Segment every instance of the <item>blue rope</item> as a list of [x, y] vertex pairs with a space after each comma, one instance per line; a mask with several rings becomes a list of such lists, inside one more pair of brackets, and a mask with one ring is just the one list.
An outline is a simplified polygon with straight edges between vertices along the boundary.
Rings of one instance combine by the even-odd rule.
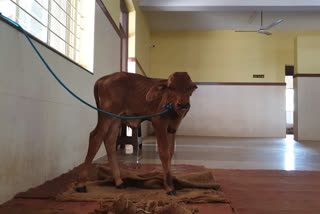
[[19, 28], [23, 33], [35, 51], [49, 71], [53, 76], [65, 90], [66, 90], [73, 96], [81, 102], [86, 105], [93, 109], [108, 115], [116, 118], [129, 120], [130, 119], [146, 119], [162, 115], [168, 112], [174, 111], [173, 108], [172, 103], [165, 105], [161, 106], [166, 109], [165, 111], [152, 115], [147, 116], [143, 116], [127, 117], [121, 116], [99, 109], [85, 101], [69, 89], [56, 75], [52, 70], [33, 43], [28, 35], [23, 28], [19, 24], [3, 15], [0, 11], [0, 16], [2, 17]]

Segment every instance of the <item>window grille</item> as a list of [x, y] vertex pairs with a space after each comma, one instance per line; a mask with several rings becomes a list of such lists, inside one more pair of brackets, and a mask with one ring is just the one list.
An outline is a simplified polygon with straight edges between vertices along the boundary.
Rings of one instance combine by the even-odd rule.
[[[6, 16], [20, 24], [27, 32], [31, 34], [74, 61], [82, 65], [80, 61], [80, 46], [81, 48], [80, 40], [82, 32], [84, 28], [81, 24], [83, 17], [89, 15], [85, 14], [81, 14], [81, 7], [84, 1], [85, 0], [0, 0], [0, 11]], [[90, 14], [94, 16], [94, 12]], [[93, 35], [89, 38], [93, 39]]]

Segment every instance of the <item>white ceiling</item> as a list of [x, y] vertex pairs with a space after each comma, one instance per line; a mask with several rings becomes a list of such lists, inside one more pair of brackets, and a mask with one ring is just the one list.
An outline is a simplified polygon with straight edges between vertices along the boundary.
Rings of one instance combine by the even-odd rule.
[[143, 10], [156, 11], [206, 11], [239, 10], [252, 10], [287, 11], [296, 11], [300, 10], [307, 11], [305, 10], [314, 11], [320, 11], [320, 0], [139, 0], [139, 5]]
[[320, 0], [231, 0], [140, 0], [139, 4], [142, 10], [146, 12], [148, 18], [151, 26], [152, 31], [196, 30], [257, 30], [260, 26], [260, 15], [258, 11], [263, 10], [263, 26], [265, 27], [279, 19], [285, 20], [271, 30], [320, 30]]

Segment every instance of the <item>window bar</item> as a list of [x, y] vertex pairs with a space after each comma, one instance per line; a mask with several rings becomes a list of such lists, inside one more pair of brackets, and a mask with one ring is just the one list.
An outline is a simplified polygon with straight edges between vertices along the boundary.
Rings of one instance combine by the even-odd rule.
[[[81, 13], [78, 12], [78, 7], [80, 7], [79, 2], [75, 1], [76, 8], [70, 3], [67, 0], [67, 8], [70, 7], [70, 13], [72, 9], [75, 9], [75, 19], [74, 19], [69, 15], [67, 11], [62, 8], [55, 0], [49, 0], [48, 3], [48, 9], [47, 9], [36, 0], [34, 0], [37, 4], [41, 6], [44, 10], [48, 11], [48, 17], [47, 26], [40, 21], [35, 17], [19, 5], [19, 1], [22, 1], [20, 0], [16, 0], [16, 3], [12, 0], [10, 0], [12, 3], [16, 5], [16, 14], [15, 21], [18, 22], [20, 13], [20, 10], [24, 11], [24, 12], [37, 22], [47, 29], [47, 43], [49, 46], [50, 40], [50, 33], [52, 33], [60, 39], [65, 42], [66, 55], [68, 56], [70, 49], [68, 52], [68, 45], [72, 47], [73, 49], [73, 55], [72, 59], [76, 62], [76, 55], [79, 50], [78, 50], [76, 45], [77, 43], [77, 39], [81, 39], [77, 35], [78, 27], [82, 28], [80, 22], [81, 21], [76, 19], [78, 19], [77, 13], [81, 18]], [[63, 26], [66, 28], [66, 37], [65, 39], [61, 38], [58, 34], [54, 32], [50, 29], [50, 25], [52, 17]], [[59, 7], [61, 9], [66, 13], [67, 22], [66, 26], [52, 14], [52, 1], [54, 1]], [[74, 21], [75, 27], [75, 31], [74, 33], [69, 29], [68, 24], [69, 26], [71, 22], [70, 20]], [[74, 36], [74, 40], [72, 45], [68, 42], [68, 38], [72, 37], [71, 36], [67, 34], [70, 34]], [[69, 21], [67, 20], [70, 19]]]
[[77, 1], [74, 2], [76, 2], [76, 6], [72, 6], [74, 5], [70, 2], [72, 1], [67, 1], [68, 4], [71, 4], [69, 5], [77, 11]]
[[[67, 57], [69, 57], [68, 49], [69, 49], [67, 44], [69, 43], [67, 41], [68, 37], [68, 33], [67, 35], [68, 29], [67, 31], [68, 27], [66, 26], [65, 37], [65, 44], [66, 42], [65, 47], [65, 52]], [[68, 24], [68, 20], [67, 11], [65, 14], [66, 14], [65, 18], [66, 16], [66, 25]], [[68, 7], [68, 5], [65, 6]]]
[[[40, 3], [36, 0], [32, 0], [35, 2], [39, 5], [45, 10], [48, 11], [48, 9], [47, 9]], [[48, 1], [48, 5], [49, 3], [51, 1]]]
[[[21, 0], [17, 0], [17, 3], [11, 0], [10, 1], [16, 5], [18, 9], [22, 9], [25, 12], [31, 17], [43, 26], [46, 27], [43, 23], [42, 23], [36, 18], [24, 9], [21, 7], [20, 7], [18, 3]], [[51, 12], [51, 1], [55, 1], [53, 0], [49, 0], [48, 3], [48, 10], [49, 8], [48, 12], [52, 17], [62, 25], [68, 29], [67, 30], [71, 31], [66, 27], [68, 26], [65, 25], [54, 16]], [[79, 24], [70, 17], [75, 23], [76, 26], [79, 26]], [[48, 18], [48, 27], [49, 25], [49, 16]], [[77, 35], [75, 34], [74, 33], [75, 37], [80, 38], [76, 36]], [[66, 14], [68, 15], [67, 12]], [[17, 14], [19, 14], [18, 12]]]
[[[76, 34], [77, 26], [78, 19], [77, 21], [77, 16], [75, 16], [76, 21], [75, 22], [75, 27], [74, 25], [75, 29], [75, 32], [73, 44], [74, 48], [73, 49], [73, 60], [77, 61], [76, 60], [76, 44], [77, 38]], [[77, 8], [74, 8], [76, 12], [77, 14]], [[72, 6], [72, 3], [69, 4]], [[74, 5], [77, 7], [77, 4]]]
[[57, 2], [58, 1], [52, 0], [54, 2], [59, 6], [57, 7], [61, 7], [59, 8], [64, 11], [66, 13], [65, 9], [61, 8], [63, 7]]
[[[77, 48], [76, 44], [78, 36], [77, 38], [77, 25], [79, 22], [79, 26], [81, 24], [79, 19], [78, 21], [77, 18], [78, 17], [76, 14], [75, 19], [76, 19], [75, 23], [76, 23], [75, 29], [75, 33], [74, 48], [74, 59], [76, 62], [76, 54], [77, 54], [76, 52]], [[77, 14], [77, 8], [81, 5], [78, 5], [78, 1], [75, 2], [76, 7], [75, 9]], [[79, 62], [77, 63], [80, 63], [80, 59]]]
[[[68, 15], [66, 16], [68, 16], [74, 21], [75, 21], [68, 13], [68, 12], [61, 7], [55, 0], [51, 0], [53, 1], [57, 4], [60, 9]], [[82, 14], [78, 13], [76, 8], [73, 8], [77, 11], [75, 12], [81, 15]], [[67, 4], [69, 4], [68, 1]], [[70, 5], [72, 6], [71, 3]]]
[[49, 31], [63, 41], [67, 44], [71, 46], [72, 46], [69, 42], [65, 41], [67, 40], [62, 38], [61, 37], [50, 29], [49, 30]]
[[19, 1], [21, 0], [16, 0], [16, 3], [17, 1], [16, 7], [16, 11], [15, 20], [14, 21], [18, 22], [18, 18], [20, 13], [19, 7], [20, 8], [17, 4], [18, 4], [19, 4]]
[[[26, 13], [32, 18], [43, 26], [46, 27], [45, 25], [32, 15], [24, 9], [25, 8], [20, 7], [18, 3], [19, 3], [19, 0], [16, 1], [18, 2], [11, 1], [13, 0], [9, 0], [16, 5], [18, 9], [24, 11]], [[19, 11], [17, 14], [19, 15]]]
[[[77, 37], [75, 33], [74, 33], [70, 30], [69, 29], [67, 25], [65, 25], [62, 23], [54, 16], [50, 13], [51, 18], [52, 17], [63, 26], [65, 27], [67, 31], [71, 31], [69, 32], [75, 36], [75, 37], [80, 38], [78, 37]], [[77, 26], [77, 25], [75, 22], [76, 26]]]
[[49, 31], [51, 20], [50, 14], [51, 8], [51, 2], [52, 1], [48, 0], [48, 20], [47, 35], [47, 43], [49, 46], [50, 42], [50, 35]]
[[[67, 31], [68, 30], [74, 35], [76, 35], [74, 36], [78, 38], [80, 37], [77, 37], [76, 34], [72, 33], [71, 29], [70, 31], [69, 29], [67, 26], [68, 25], [65, 25], [52, 14], [51, 11], [49, 12], [52, 17], [58, 22], [65, 27], [66, 27]], [[79, 24], [77, 24], [77, 22], [71, 18], [71, 19], [75, 24], [76, 27], [81, 25]]]
[[50, 14], [53, 18], [57, 19], [55, 20], [57, 21], [62, 25], [65, 27], [67, 26], [61, 22], [58, 18], [53, 15], [54, 14], [50, 12]]
[[[66, 22], [67, 20], [66, 24], [66, 28], [69, 29], [70, 27], [70, 18], [66, 15]], [[66, 45], [66, 53], [69, 58], [70, 58], [70, 49], [69, 45]], [[70, 44], [70, 32], [69, 34], [67, 29], [66, 32], [66, 42], [67, 40]], [[69, 12], [69, 6], [67, 1], [66, 3], [66, 7], [67, 13], [65, 14], [68, 14]]]

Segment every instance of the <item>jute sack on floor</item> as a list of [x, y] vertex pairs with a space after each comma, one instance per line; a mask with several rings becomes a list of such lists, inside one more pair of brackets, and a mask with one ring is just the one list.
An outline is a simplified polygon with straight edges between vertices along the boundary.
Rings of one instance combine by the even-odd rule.
[[179, 203], [174, 203], [164, 204], [163, 202], [153, 201], [138, 203], [134, 203], [124, 198], [120, 198], [119, 200], [112, 203], [113, 204], [107, 203], [100, 203], [100, 208], [94, 209], [96, 210], [90, 214], [194, 214], [198, 213], [199, 210], [196, 208], [189, 208], [184, 205], [184, 204]]
[[218, 190], [220, 186], [215, 182], [211, 172], [207, 171], [187, 174], [178, 175], [174, 176], [174, 184], [177, 191], [177, 197], [168, 196], [163, 189], [163, 176], [161, 172], [141, 173], [137, 173], [133, 171], [125, 170], [121, 170], [121, 176], [122, 178], [128, 186], [128, 188], [119, 190], [115, 188], [110, 168], [104, 167], [98, 167], [98, 181], [87, 181], [85, 184], [87, 189], [87, 193], [79, 193], [75, 191], [75, 186], [71, 185], [67, 191], [57, 196], [57, 200], [64, 201], [116, 201], [123, 197], [133, 202], [150, 201], [176, 202], [193, 203], [222, 203], [226, 201], [222, 193]]

